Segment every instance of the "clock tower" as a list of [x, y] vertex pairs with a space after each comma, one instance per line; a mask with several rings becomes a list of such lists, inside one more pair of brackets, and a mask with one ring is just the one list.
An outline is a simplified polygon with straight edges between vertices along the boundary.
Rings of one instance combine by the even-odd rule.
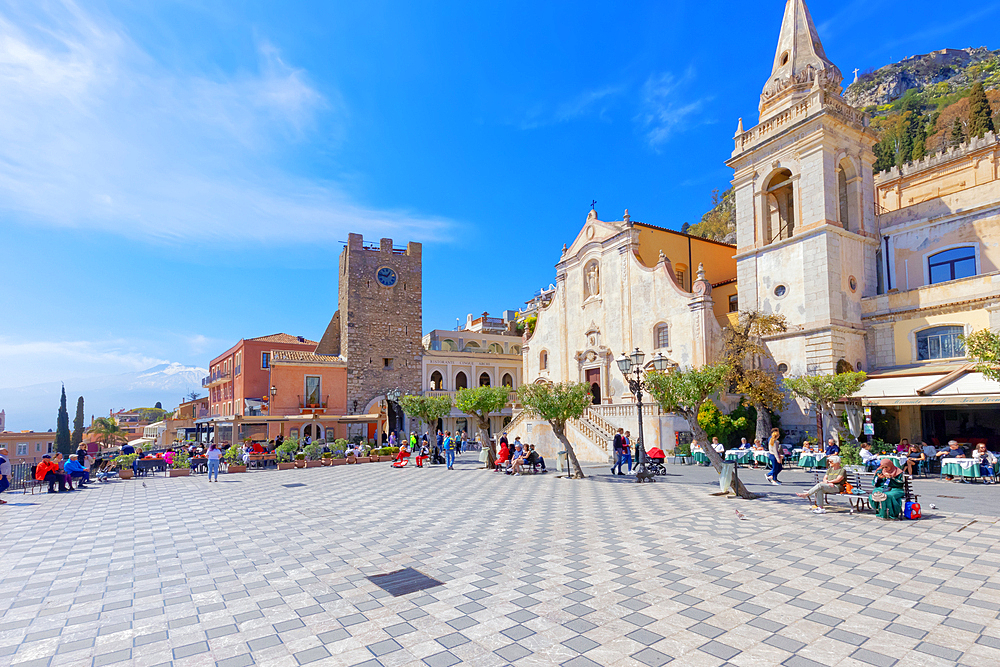
[[319, 354], [341, 354], [347, 361], [347, 405], [349, 413], [363, 413], [376, 410], [373, 404], [384, 398], [387, 391], [396, 388], [404, 391], [419, 392], [421, 388], [422, 270], [421, 243], [409, 242], [405, 248], [395, 248], [391, 238], [381, 238], [378, 246], [364, 244], [362, 235], [351, 233], [340, 256], [338, 309], [315, 351]]

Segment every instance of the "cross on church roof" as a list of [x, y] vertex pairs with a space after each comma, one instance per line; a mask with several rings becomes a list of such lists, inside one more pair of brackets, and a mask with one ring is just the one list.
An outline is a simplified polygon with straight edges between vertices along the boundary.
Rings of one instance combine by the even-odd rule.
[[598, 200], [592, 200], [592, 210], [595, 210], [596, 205], [597, 201]]

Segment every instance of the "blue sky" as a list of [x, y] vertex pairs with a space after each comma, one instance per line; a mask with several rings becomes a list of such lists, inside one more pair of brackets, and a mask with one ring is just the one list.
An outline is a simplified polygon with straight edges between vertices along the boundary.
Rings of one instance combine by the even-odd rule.
[[[0, 294], [0, 387], [136, 370], [166, 361], [201, 366], [238, 339], [282, 331], [318, 338], [336, 307], [336, 261], [348, 232], [424, 242], [424, 329], [449, 327], [468, 313], [516, 308], [551, 280], [562, 243], [572, 242], [594, 198], [602, 219], [618, 219], [627, 207], [635, 220], [676, 228], [707, 210], [713, 189], [728, 187], [731, 138], [740, 116], [748, 128], [755, 123], [759, 92], [770, 70], [784, 3], [780, 0], [735, 7], [729, 2], [538, 3], [534, 2], [112, 2], [79, 3], [29, 1], [0, 3], [0, 242], [4, 279]], [[939, 2], [874, 0], [841, 2], [814, 0], [809, 5], [829, 57], [847, 74], [939, 48], [996, 45], [997, 3], [943, 13]]]

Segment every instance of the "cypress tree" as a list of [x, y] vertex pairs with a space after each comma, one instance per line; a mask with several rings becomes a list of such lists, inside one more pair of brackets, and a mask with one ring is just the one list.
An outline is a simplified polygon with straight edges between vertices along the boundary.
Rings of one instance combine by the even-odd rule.
[[995, 128], [992, 119], [992, 110], [981, 81], [977, 81], [972, 88], [969, 99], [969, 137], [981, 138], [988, 132], [994, 132]]
[[61, 396], [59, 409], [57, 419], [56, 442], [56, 450], [61, 453], [66, 457], [73, 453], [69, 425], [65, 387], [63, 385]]
[[958, 146], [964, 139], [964, 130], [960, 119], [956, 116], [953, 122], [950, 135], [950, 142], [952, 146]]
[[74, 448], [78, 448], [82, 442], [84, 427], [84, 398], [80, 396], [77, 403], [76, 413], [73, 424], [72, 441], [71, 443]]

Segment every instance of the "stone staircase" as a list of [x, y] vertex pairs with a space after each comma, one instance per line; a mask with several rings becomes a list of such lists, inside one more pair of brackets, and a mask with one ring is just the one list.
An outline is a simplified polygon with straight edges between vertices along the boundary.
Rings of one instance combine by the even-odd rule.
[[[604, 457], [609, 461], [612, 456], [613, 438], [617, 428], [592, 409], [587, 409], [579, 419], [570, 419], [567, 424], [567, 436], [578, 451], [578, 456], [584, 456], [584, 460], [592, 460], [596, 457]], [[526, 442], [533, 442], [533, 438], [528, 436], [525, 423], [528, 417], [528, 410], [520, 410], [506, 426], [505, 429], [509, 436], [520, 435]], [[584, 451], [591, 452], [590, 456], [585, 455]]]

